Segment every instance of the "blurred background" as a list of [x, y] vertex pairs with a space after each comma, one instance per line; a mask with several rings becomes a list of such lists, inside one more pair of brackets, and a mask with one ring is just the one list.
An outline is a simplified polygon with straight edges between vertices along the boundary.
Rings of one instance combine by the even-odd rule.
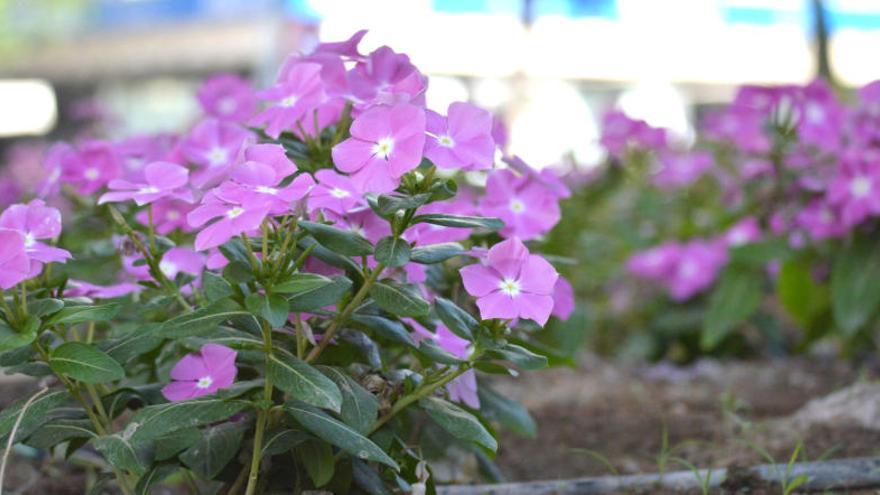
[[[509, 126], [512, 151], [538, 167], [565, 162], [588, 166], [600, 162], [599, 121], [605, 110], [616, 107], [655, 126], [665, 127], [687, 141], [700, 108], [729, 101], [736, 86], [745, 83], [804, 83], [828, 69], [841, 86], [858, 86], [880, 77], [880, 65], [869, 63], [880, 48], [880, 3], [875, 0], [429, 0], [0, 0], [0, 153], [17, 155], [17, 161], [40, 156], [36, 146], [11, 146], [15, 143], [74, 138], [78, 133], [93, 132], [116, 137], [145, 132], [179, 131], [191, 123], [198, 110], [193, 95], [200, 80], [213, 72], [237, 72], [265, 84], [288, 52], [308, 52], [319, 40], [343, 40], [362, 27], [371, 30], [363, 45], [367, 52], [385, 43], [411, 56], [415, 64], [430, 77], [429, 106], [444, 109], [449, 101], [469, 99], [500, 114]], [[817, 34], [826, 33], [827, 68], [818, 62]]]

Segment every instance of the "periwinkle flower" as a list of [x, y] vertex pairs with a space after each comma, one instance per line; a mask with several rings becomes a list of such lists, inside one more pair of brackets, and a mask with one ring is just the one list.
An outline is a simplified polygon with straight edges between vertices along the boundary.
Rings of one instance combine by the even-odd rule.
[[483, 215], [497, 217], [504, 221], [505, 226], [500, 232], [505, 238], [516, 237], [526, 240], [532, 240], [546, 233], [559, 222], [561, 215], [557, 195], [543, 184], [526, 176], [518, 176], [508, 169], [495, 170], [489, 175], [485, 196], [480, 203]]
[[170, 401], [176, 401], [187, 400], [214, 393], [221, 389], [228, 388], [234, 383], [237, 372], [235, 362], [237, 353], [232, 349], [221, 345], [208, 343], [201, 347], [200, 352], [188, 354], [177, 363], [171, 371], [170, 375], [173, 381], [162, 389], [163, 396]]
[[30, 277], [31, 268], [30, 260], [25, 251], [25, 242], [24, 235], [18, 231], [0, 228], [0, 288], [5, 290], [11, 288]]
[[181, 142], [181, 152], [190, 161], [199, 166], [191, 175], [191, 182], [195, 187], [200, 188], [216, 184], [224, 179], [229, 169], [238, 159], [241, 150], [250, 133], [238, 125], [230, 122], [213, 119], [205, 119], [195, 126]]
[[120, 202], [132, 200], [139, 206], [150, 204], [164, 198], [178, 199], [187, 202], [192, 202], [192, 192], [187, 188], [189, 172], [186, 168], [174, 163], [160, 161], [149, 164], [144, 169], [144, 182], [137, 183], [121, 179], [112, 180], [108, 185], [110, 191], [102, 195], [98, 201], [98, 205], [110, 202]]
[[202, 108], [209, 116], [222, 120], [228, 120], [236, 122], [243, 122], [253, 116], [256, 110], [256, 96], [253, 88], [248, 81], [235, 74], [218, 74], [204, 81], [197, 92], [197, 98]]
[[495, 144], [492, 135], [492, 115], [487, 111], [468, 103], [454, 102], [448, 107], [447, 116], [443, 117], [435, 112], [428, 111], [426, 125], [428, 135], [425, 146], [425, 157], [441, 168], [449, 168], [467, 170], [479, 170], [491, 168], [494, 160]]

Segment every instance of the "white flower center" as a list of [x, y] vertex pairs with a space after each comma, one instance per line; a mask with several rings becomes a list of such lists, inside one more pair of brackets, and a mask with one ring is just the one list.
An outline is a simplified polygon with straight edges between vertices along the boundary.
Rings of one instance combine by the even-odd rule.
[[330, 190], [330, 195], [334, 197], [334, 198], [341, 199], [349, 197], [350, 195], [349, 191], [347, 191], [343, 189], [337, 187]]
[[679, 268], [678, 272], [680, 276], [686, 279], [690, 279], [697, 275], [699, 270], [697, 265], [691, 261], [684, 261]]
[[366, 237], [366, 232], [363, 226], [355, 225], [351, 225], [349, 229], [350, 231], [355, 233], [363, 237]]
[[257, 192], [264, 194], [274, 195], [278, 193], [277, 189], [271, 187], [265, 186], [258, 186], [256, 189]]
[[294, 106], [297, 101], [297, 97], [293, 95], [291, 95], [281, 100], [280, 105], [285, 108], [288, 108]]
[[832, 212], [827, 209], [822, 209], [819, 214], [819, 221], [823, 224], [830, 224], [834, 219]]
[[167, 212], [165, 216], [168, 221], [175, 221], [179, 219], [181, 214], [177, 211], [175, 210], [171, 210]]
[[226, 212], [226, 216], [231, 219], [233, 219], [239, 216], [245, 212], [244, 208], [238, 207], [234, 207], [232, 208]]
[[211, 166], [218, 166], [223, 164], [227, 162], [228, 156], [228, 152], [225, 148], [215, 147], [209, 152], [207, 156]]
[[442, 135], [444, 136], [439, 136], [438, 135], [437, 140], [439, 144], [440, 145], [444, 147], [450, 148], [454, 147], [455, 143], [453, 139], [450, 136], [446, 135]]
[[373, 147], [373, 154], [378, 155], [387, 160], [393, 150], [394, 146], [394, 142], [392, 138], [389, 137], [380, 139]]
[[48, 180], [53, 183], [59, 180], [61, 176], [61, 172], [60, 168], [55, 168], [51, 173]]
[[199, 379], [196, 384], [197, 389], [198, 388], [205, 389], [209, 388], [212, 384], [213, 380], [211, 376], [204, 376]]
[[25, 248], [30, 248], [36, 243], [36, 239], [32, 232], [27, 232], [24, 237], [24, 242]]
[[862, 198], [868, 195], [871, 191], [872, 186], [869, 178], [864, 176], [860, 176], [853, 179], [850, 184], [850, 192], [854, 197], [858, 198]]
[[100, 176], [99, 171], [98, 169], [94, 167], [90, 167], [84, 171], [84, 177], [89, 180], [95, 180]]
[[517, 198], [513, 198], [510, 202], [509, 207], [512, 212], [516, 213], [520, 213], [524, 212], [526, 208], [524, 202]]
[[140, 188], [137, 192], [140, 194], [151, 194], [158, 193], [159, 191], [158, 187], [152, 186], [148, 186], [146, 187]]
[[218, 110], [221, 114], [226, 115], [232, 114], [236, 110], [237, 106], [235, 99], [231, 97], [223, 97], [218, 103]]
[[170, 278], [174, 278], [178, 272], [178, 268], [176, 264], [166, 260], [160, 261], [159, 267], [162, 272], [165, 276]]
[[729, 237], [729, 243], [733, 246], [739, 246], [744, 244], [748, 241], [748, 237], [746, 233], [742, 230], [734, 230]]
[[499, 286], [500, 290], [504, 293], [512, 297], [516, 297], [520, 294], [521, 290], [519, 281], [507, 278], [502, 280]]
[[806, 116], [806, 120], [811, 123], [815, 124], [819, 124], [825, 122], [825, 111], [820, 105], [813, 103], [807, 105], [805, 110]]

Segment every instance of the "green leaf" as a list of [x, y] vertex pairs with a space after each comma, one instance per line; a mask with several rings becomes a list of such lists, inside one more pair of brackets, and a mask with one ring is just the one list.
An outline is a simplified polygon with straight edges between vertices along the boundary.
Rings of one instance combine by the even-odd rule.
[[370, 495], [392, 495], [392, 492], [386, 487], [378, 473], [368, 464], [355, 458], [352, 463], [353, 473], [354, 480], [357, 486]]
[[237, 260], [232, 260], [223, 269], [223, 277], [230, 282], [237, 284], [246, 284], [255, 280], [255, 276], [251, 264]]
[[880, 304], [880, 251], [875, 242], [863, 237], [858, 237], [848, 246], [838, 252], [832, 268], [831, 283], [832, 304], [834, 320], [845, 334], [852, 335], [872, 317]]
[[125, 430], [132, 439], [138, 442], [142, 442], [156, 439], [174, 431], [200, 426], [220, 421], [225, 420], [249, 406], [248, 402], [237, 400], [228, 400], [216, 398], [201, 398], [190, 400], [148, 406], [140, 410], [129, 422]]
[[298, 293], [288, 299], [290, 312], [304, 312], [316, 310], [331, 305], [335, 305], [351, 289], [352, 281], [342, 275], [330, 277], [333, 283]]
[[310, 440], [297, 447], [297, 457], [303, 464], [316, 489], [325, 485], [332, 479], [335, 470], [335, 462], [333, 450], [330, 444], [313, 440]]
[[537, 433], [537, 426], [527, 409], [519, 403], [500, 394], [481, 381], [478, 388], [478, 392], [481, 413], [488, 419], [496, 421], [502, 425], [520, 434], [530, 437], [535, 437]]
[[225, 423], [204, 429], [200, 440], [181, 454], [179, 460], [203, 479], [208, 480], [214, 479], [230, 461], [234, 459], [240, 448], [247, 423], [242, 421]]
[[440, 319], [453, 334], [468, 340], [472, 340], [474, 334], [479, 327], [479, 322], [470, 314], [459, 307], [454, 302], [437, 296], [434, 303], [435, 311]]
[[492, 451], [497, 450], [497, 441], [487, 429], [471, 414], [458, 406], [437, 397], [427, 397], [419, 401], [420, 407], [441, 427], [456, 438], [469, 442], [474, 442]]
[[[311, 255], [324, 262], [332, 266], [340, 268], [348, 272], [355, 273], [360, 273], [361, 267], [350, 258], [336, 253], [326, 248], [311, 237], [306, 237], [297, 243], [302, 250], [312, 248]], [[316, 246], [313, 248], [310, 246]]]
[[262, 350], [264, 346], [262, 339], [250, 333], [234, 329], [229, 327], [222, 326], [213, 331], [202, 336], [189, 338], [184, 341], [188, 344], [194, 344], [194, 347], [199, 348], [208, 343], [214, 343], [222, 345], [238, 350]]
[[442, 214], [426, 214], [415, 216], [412, 223], [426, 223], [448, 227], [463, 228], [481, 228], [496, 231], [504, 228], [504, 223], [501, 219], [489, 217], [465, 216]]
[[125, 372], [121, 365], [109, 355], [88, 344], [77, 342], [67, 342], [52, 350], [49, 359], [49, 365], [54, 372], [89, 384], [103, 383], [118, 380], [125, 377]]
[[226, 279], [219, 275], [209, 271], [205, 271], [203, 274], [203, 285], [206, 297], [210, 303], [233, 296], [234, 292], [231, 285]]
[[274, 355], [270, 357], [267, 374], [277, 388], [306, 403], [339, 412], [342, 406], [343, 398], [341, 392], [334, 382], [325, 376], [315, 368], [295, 357], [284, 355]]
[[[29, 405], [22, 418], [16, 436], [16, 440], [23, 438], [32, 430], [49, 420], [49, 412], [64, 403], [68, 398], [67, 393], [58, 391], [45, 394], [37, 398]], [[0, 438], [4, 441], [13, 428], [24, 405], [30, 398], [26, 398], [17, 401], [4, 408], [0, 413]]]
[[150, 495], [152, 486], [160, 483], [173, 473], [179, 469], [178, 465], [175, 463], [166, 463], [162, 464], [157, 464], [139, 479], [135, 489], [135, 495]]
[[269, 457], [287, 452], [306, 441], [311, 437], [302, 431], [290, 429], [281, 429], [270, 432], [266, 435], [266, 439], [263, 446], [262, 453], [263, 458]]
[[284, 405], [285, 410], [305, 428], [315, 435], [360, 459], [382, 463], [399, 471], [398, 464], [377, 445], [351, 427], [316, 408], [300, 402], [289, 402]]
[[375, 254], [375, 259], [379, 262], [384, 264], [389, 267], [400, 267], [405, 265], [410, 260], [411, 252], [411, 247], [403, 238], [390, 236], [381, 239], [376, 245]]
[[378, 415], [379, 403], [375, 396], [364, 388], [353, 378], [338, 368], [323, 366], [319, 366], [319, 370], [336, 384], [342, 395], [341, 417], [344, 422], [363, 434], [367, 434], [376, 420]]
[[288, 301], [281, 294], [270, 294], [250, 293], [245, 300], [245, 304], [248, 310], [267, 321], [273, 329], [281, 328], [287, 322], [289, 311]]
[[64, 302], [58, 299], [48, 298], [33, 300], [28, 301], [28, 314], [32, 315], [39, 318], [56, 313], [64, 307]]
[[430, 194], [423, 193], [412, 196], [405, 196], [397, 194], [387, 194], [379, 195], [376, 199], [374, 210], [378, 214], [383, 217], [388, 217], [401, 210], [414, 209], [426, 204], [431, 198]]
[[169, 338], [182, 338], [201, 334], [212, 330], [225, 321], [237, 316], [251, 315], [231, 299], [221, 299], [205, 307], [192, 312], [180, 315], [164, 322], [157, 332], [157, 336]]
[[371, 331], [382, 338], [414, 348], [417, 346], [406, 328], [401, 322], [378, 316], [361, 314], [356, 313], [350, 318], [355, 325]]
[[218, 247], [220, 251], [225, 258], [231, 262], [239, 262], [249, 266], [250, 264], [250, 259], [247, 248], [242, 239], [238, 237], [235, 237]]
[[762, 272], [735, 265], [729, 265], [725, 271], [717, 288], [713, 293], [709, 302], [709, 307], [704, 317], [701, 341], [701, 348], [708, 350], [713, 349], [738, 325], [750, 317], [758, 307], [762, 296]]
[[133, 358], [151, 352], [161, 345], [164, 339], [156, 334], [159, 328], [159, 324], [148, 324], [143, 327], [135, 330], [122, 337], [100, 343], [100, 348], [118, 362], [124, 363]]
[[436, 179], [429, 189], [431, 196], [431, 202], [440, 201], [444, 201], [452, 198], [458, 193], [458, 183], [453, 179]]
[[56, 445], [74, 438], [93, 438], [97, 436], [90, 421], [85, 419], [55, 419], [41, 426], [32, 434], [28, 438], [26, 443], [30, 446], [40, 449], [47, 450]]
[[85, 322], [100, 321], [106, 321], [112, 319], [119, 311], [121, 306], [115, 303], [96, 306], [87, 305], [73, 306], [66, 306], [62, 309], [53, 315], [43, 323], [46, 328], [61, 324], [71, 325]]
[[99, 437], [92, 442], [94, 446], [110, 464], [119, 469], [131, 472], [137, 475], [143, 475], [151, 467], [154, 456], [154, 445], [150, 443], [136, 443], [123, 433]]
[[440, 364], [453, 365], [463, 363], [463, 361], [456, 356], [443, 349], [431, 340], [426, 339], [421, 341], [418, 348], [419, 352], [432, 361]]
[[334, 252], [349, 256], [365, 256], [373, 254], [373, 246], [368, 240], [354, 232], [349, 230], [343, 230], [332, 226], [314, 222], [306, 221], [301, 221], [297, 224], [308, 232], [322, 245]]
[[285, 281], [275, 285], [271, 289], [272, 293], [287, 294], [297, 294], [312, 291], [324, 287], [333, 283], [332, 279], [318, 274], [308, 273], [294, 273]]
[[777, 294], [782, 305], [788, 313], [798, 324], [805, 328], [810, 327], [816, 318], [824, 313], [830, 306], [831, 302], [829, 288], [824, 285], [817, 284], [812, 275], [810, 264], [804, 261], [792, 259], [782, 263], [777, 280]]
[[422, 264], [434, 264], [443, 262], [451, 258], [466, 253], [460, 243], [450, 242], [448, 243], [442, 243], [413, 248], [410, 257], [411, 261]]
[[14, 330], [0, 319], [0, 352], [4, 352], [30, 345], [37, 337], [37, 332], [31, 327], [25, 330], [18, 332]]
[[532, 370], [543, 369], [548, 366], [548, 357], [537, 354], [519, 345], [509, 343], [502, 347], [489, 351], [489, 354], [496, 356], [513, 364], [525, 370]]
[[400, 316], [418, 317], [427, 315], [430, 311], [430, 304], [422, 298], [414, 285], [408, 284], [404, 284], [388, 279], [375, 283], [370, 289], [370, 294], [379, 307], [388, 312]]
[[196, 444], [202, 437], [202, 432], [199, 428], [191, 427], [169, 433], [158, 438], [153, 441], [156, 447], [155, 454], [156, 461], [162, 461], [170, 459], [176, 456], [181, 452]]

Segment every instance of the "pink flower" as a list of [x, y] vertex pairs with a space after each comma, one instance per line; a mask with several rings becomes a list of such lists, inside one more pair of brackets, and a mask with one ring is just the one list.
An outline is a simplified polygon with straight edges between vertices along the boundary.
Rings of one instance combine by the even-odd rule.
[[602, 134], [599, 141], [612, 157], [621, 158], [629, 148], [635, 148], [649, 150], [659, 150], [665, 148], [667, 141], [666, 131], [652, 127], [642, 120], [631, 119], [621, 111], [610, 111], [604, 115], [602, 123]]
[[467, 170], [478, 170], [491, 168], [494, 160], [495, 145], [492, 135], [492, 117], [489, 112], [467, 103], [455, 102], [448, 107], [448, 116], [444, 117], [432, 111], [427, 112], [427, 129], [428, 137], [425, 144], [425, 156], [440, 168], [453, 168]]
[[63, 152], [59, 155], [54, 155], [55, 158], [60, 158], [61, 178], [64, 182], [72, 184], [80, 194], [89, 195], [94, 193], [106, 185], [110, 181], [118, 178], [122, 175], [121, 158], [112, 144], [104, 141], [93, 140], [85, 142], [75, 153]]
[[143, 287], [137, 284], [131, 283], [122, 283], [106, 286], [102, 286], [79, 280], [69, 279], [67, 285], [67, 290], [64, 294], [70, 297], [88, 297], [98, 299], [111, 299], [124, 296], [142, 291]]
[[575, 308], [575, 300], [574, 289], [566, 278], [559, 276], [555, 285], [553, 294], [554, 304], [553, 309], [551, 314], [563, 321], [569, 319]]
[[72, 257], [68, 251], [45, 244], [41, 240], [57, 238], [62, 230], [61, 215], [58, 209], [49, 207], [41, 200], [33, 200], [27, 204], [15, 204], [6, 209], [0, 216], [0, 228], [18, 231], [23, 236], [26, 255], [35, 263], [31, 268], [33, 276], [39, 273], [42, 263], [57, 262], [64, 262]]
[[[460, 359], [465, 359], [469, 357], [472, 347], [470, 342], [453, 334], [448, 328], [441, 324], [437, 325], [435, 332], [430, 331], [415, 320], [406, 317], [405, 321], [411, 325], [414, 331], [413, 338], [418, 343], [426, 340], [430, 340], [442, 349]], [[476, 375], [473, 370], [469, 370], [445, 386], [451, 400], [462, 403], [474, 409], [478, 409], [480, 405], [477, 389]]]
[[365, 61], [359, 63], [350, 71], [349, 76], [352, 91], [356, 97], [362, 101], [368, 102], [376, 98], [380, 92], [386, 92], [405, 89], [406, 85], [400, 86], [401, 83], [406, 82], [418, 84], [419, 76], [417, 69], [410, 61], [407, 55], [395, 53], [392, 49], [386, 46], [382, 46], [371, 53]]
[[514, 156], [503, 157], [503, 161], [509, 165], [513, 170], [526, 177], [541, 184], [550, 192], [560, 199], [570, 198], [572, 194], [570, 188], [563, 181], [557, 173], [552, 167], [545, 167], [539, 171], [533, 167], [529, 165], [519, 157], [514, 155]]
[[483, 215], [497, 217], [504, 221], [505, 226], [500, 232], [505, 238], [518, 237], [524, 240], [534, 239], [544, 234], [554, 227], [561, 217], [558, 201], [558, 196], [538, 181], [531, 180], [527, 177], [519, 177], [508, 169], [493, 171], [489, 176], [486, 188], [486, 195], [480, 203]]
[[112, 180], [107, 186], [112, 190], [102, 195], [98, 201], [99, 204], [132, 200], [139, 206], [149, 204], [167, 197], [192, 202], [192, 192], [186, 188], [189, 173], [187, 169], [174, 163], [159, 161], [147, 165], [144, 170], [144, 183], [136, 183], [121, 179]]
[[158, 134], [154, 135], [135, 136], [127, 139], [116, 145], [116, 149], [121, 158], [123, 171], [121, 178], [136, 182], [144, 182], [144, 169], [148, 164], [158, 161], [176, 161], [171, 156], [171, 151], [177, 140], [177, 135]]
[[830, 184], [827, 196], [829, 203], [841, 209], [841, 219], [847, 227], [855, 226], [871, 216], [880, 214], [880, 163], [851, 158], [844, 161], [840, 167], [837, 175]]
[[662, 166], [653, 178], [653, 183], [657, 186], [664, 189], [669, 189], [678, 188], [692, 184], [700, 178], [707, 170], [711, 168], [713, 161], [711, 154], [706, 152], [693, 152], [685, 154], [663, 153], [660, 157], [660, 162]]
[[20, 232], [14, 230], [4, 229], [0, 229], [0, 288], [6, 290], [11, 288], [30, 277], [31, 269], [30, 260], [25, 251], [25, 242], [24, 235]]
[[190, 226], [197, 228], [214, 219], [220, 219], [200, 230], [195, 240], [195, 249], [201, 251], [221, 245], [233, 237], [257, 229], [269, 213], [271, 205], [263, 195], [237, 194], [225, 196], [221, 196], [216, 188], [207, 194], [200, 205], [188, 214], [187, 218]]
[[175, 365], [170, 374], [173, 381], [162, 389], [162, 394], [170, 401], [178, 401], [191, 399], [213, 393], [221, 389], [230, 387], [234, 382], [237, 372], [235, 364], [236, 352], [228, 347], [216, 344], [205, 344], [198, 353], [188, 354]]
[[822, 150], [829, 151], [835, 151], [840, 147], [845, 113], [834, 94], [833, 90], [821, 79], [816, 79], [808, 85], [798, 89], [796, 102], [799, 112], [797, 125], [798, 137], [806, 143], [812, 144]]
[[237, 161], [241, 149], [250, 133], [236, 124], [214, 119], [206, 119], [197, 124], [184, 139], [181, 144], [181, 151], [188, 160], [198, 165], [199, 169], [193, 172], [191, 179], [193, 185], [198, 188], [214, 184], [222, 180], [229, 169]]
[[197, 96], [203, 110], [210, 116], [222, 120], [228, 120], [236, 122], [243, 122], [254, 115], [256, 108], [256, 96], [252, 87], [249, 82], [234, 74], [220, 74], [205, 80], [198, 91]]
[[61, 187], [61, 181], [65, 164], [75, 160], [75, 151], [71, 146], [66, 143], [57, 143], [48, 150], [43, 161], [43, 179], [39, 181], [36, 190], [36, 195], [41, 198], [49, 198], [57, 195]]
[[348, 177], [327, 169], [322, 169], [315, 173], [317, 184], [310, 193], [308, 206], [310, 212], [318, 210], [326, 210], [342, 215], [357, 207], [365, 204], [362, 194], [357, 187]]
[[762, 237], [760, 227], [758, 221], [755, 217], [746, 217], [738, 222], [727, 230], [722, 237], [724, 243], [728, 248], [736, 247], [759, 241]]
[[332, 54], [353, 59], [360, 59], [364, 57], [358, 52], [358, 46], [362, 39], [367, 34], [368, 30], [364, 29], [356, 32], [347, 40], [339, 42], [324, 42], [319, 44], [314, 51], [315, 53]]
[[249, 161], [236, 167], [231, 175], [231, 180], [225, 182], [214, 190], [215, 195], [232, 202], [243, 203], [251, 203], [262, 202], [266, 204], [271, 214], [279, 214], [288, 212], [293, 201], [302, 199], [309, 193], [314, 184], [314, 180], [309, 173], [299, 174], [289, 185], [282, 187], [278, 184], [286, 177], [280, 175], [270, 166], [259, 162]]
[[834, 238], [843, 236], [846, 232], [846, 226], [840, 221], [839, 214], [830, 206], [824, 200], [817, 199], [812, 201], [796, 215], [795, 220], [798, 226], [807, 231], [814, 240], [821, 240], [829, 238]]
[[179, 273], [185, 273], [194, 277], [200, 276], [206, 264], [206, 256], [191, 249], [184, 247], [175, 247], [164, 253], [159, 264], [159, 268], [166, 277], [170, 280], [174, 280]]
[[320, 64], [300, 62], [290, 66], [286, 66], [287, 71], [283, 76], [273, 87], [258, 93], [260, 99], [272, 102], [270, 106], [264, 110], [251, 120], [251, 124], [257, 126], [265, 126], [265, 133], [271, 137], [276, 138], [284, 131], [291, 131], [296, 129], [299, 122], [307, 130], [314, 126], [311, 116], [312, 111], [324, 100], [324, 91], [320, 73], [322, 68]]
[[254, 144], [246, 148], [244, 153], [246, 161], [252, 161], [262, 163], [268, 165], [274, 169], [276, 176], [279, 180], [294, 174], [298, 170], [296, 166], [286, 155], [284, 149], [281, 145], [273, 144]]
[[[192, 230], [189, 226], [186, 220], [186, 215], [195, 208], [193, 204], [177, 199], [166, 198], [159, 200], [152, 204], [152, 210], [154, 226], [157, 232], [161, 235], [166, 235], [178, 228], [186, 233]], [[141, 210], [136, 216], [137, 221], [146, 226], [149, 225], [149, 213], [145, 210]]]
[[547, 322], [554, 306], [553, 296], [558, 274], [551, 264], [539, 256], [530, 254], [525, 245], [517, 238], [512, 238], [495, 245], [489, 251], [485, 264], [474, 264], [463, 267], [460, 271], [465, 288], [469, 294], [477, 298], [477, 305], [483, 319], [499, 318], [504, 319], [524, 318], [533, 320], [542, 325]]
[[383, 193], [392, 191], [398, 186], [400, 177], [408, 171], [417, 167], [421, 161], [425, 138], [425, 114], [423, 109], [409, 104], [401, 104], [390, 107], [380, 106], [369, 109], [356, 118], [351, 127], [351, 137], [334, 147], [332, 151], [333, 161], [338, 169], [350, 174], [355, 185], [365, 192]]
[[727, 258], [724, 246], [718, 243], [696, 240], [683, 245], [671, 274], [665, 282], [672, 298], [677, 301], [683, 301], [704, 290], [714, 283], [721, 268], [725, 265]]
[[680, 247], [677, 243], [669, 242], [636, 253], [627, 260], [627, 271], [632, 274], [642, 278], [654, 280], [661, 280], [669, 275], [678, 259], [680, 254]]

